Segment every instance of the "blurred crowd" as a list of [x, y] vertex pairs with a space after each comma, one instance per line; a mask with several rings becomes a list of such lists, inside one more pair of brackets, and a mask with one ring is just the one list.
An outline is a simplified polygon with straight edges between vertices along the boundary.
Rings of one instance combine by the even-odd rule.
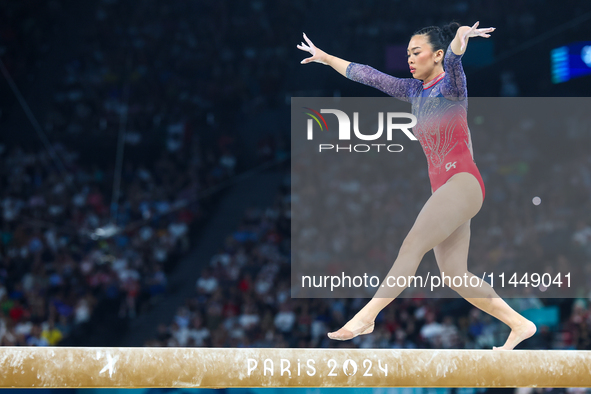
[[[102, 316], [94, 314], [95, 310], [125, 318], [132, 318], [167, 291], [167, 274], [190, 247], [189, 237], [192, 228], [201, 223], [211, 204], [211, 198], [202, 198], [203, 192], [228, 178], [232, 174], [221, 164], [189, 159], [180, 154], [173, 155], [165, 149], [152, 164], [125, 163], [122, 174], [120, 199], [110, 204], [113, 176], [97, 166], [86, 167], [77, 153], [55, 143], [53, 152], [63, 160], [65, 171], [60, 171], [48, 151], [27, 151], [17, 147], [5, 149], [0, 156], [0, 196], [2, 220], [0, 254], [0, 343], [4, 345], [42, 344], [44, 337], [49, 344], [54, 344], [71, 335], [74, 342], [84, 340], [91, 328], [91, 323]], [[200, 144], [196, 141], [185, 153], [193, 158], [202, 157]]]

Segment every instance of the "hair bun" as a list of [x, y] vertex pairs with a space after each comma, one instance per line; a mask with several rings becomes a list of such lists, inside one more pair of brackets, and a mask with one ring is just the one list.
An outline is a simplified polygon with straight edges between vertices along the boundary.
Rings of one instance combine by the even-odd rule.
[[441, 28], [442, 34], [445, 40], [445, 41], [450, 42], [453, 40], [460, 26], [461, 25], [456, 22], [451, 22]]

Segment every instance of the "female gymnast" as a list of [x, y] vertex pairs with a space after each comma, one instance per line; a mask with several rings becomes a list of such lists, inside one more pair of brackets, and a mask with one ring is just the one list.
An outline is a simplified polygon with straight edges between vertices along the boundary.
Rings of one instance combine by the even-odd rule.
[[[423, 207], [410, 231], [403, 242], [398, 255], [388, 275], [392, 277], [408, 277], [414, 275], [424, 255], [433, 248], [439, 269], [449, 277], [467, 275], [469, 284], [473, 274], [467, 271], [467, 263], [470, 235], [470, 220], [480, 211], [485, 195], [484, 184], [474, 161], [470, 134], [467, 124], [467, 95], [466, 80], [461, 61], [470, 37], [489, 37], [494, 28], [478, 28], [479, 22], [470, 27], [452, 23], [442, 28], [434, 26], [424, 28], [414, 33], [410, 40], [407, 51], [408, 62], [413, 78], [395, 78], [366, 65], [349, 62], [326, 53], [316, 47], [304, 33], [307, 44], [302, 43], [296, 47], [313, 55], [301, 61], [302, 65], [315, 62], [330, 66], [347, 78], [376, 88], [391, 96], [411, 103], [419, 123], [412, 129], [427, 156], [432, 194]], [[465, 299], [477, 307], [502, 321], [512, 329], [504, 345], [493, 349], [510, 350], [536, 332], [536, 325], [519, 314], [500, 298], [489, 284], [484, 282], [481, 287], [456, 287], [446, 282]], [[379, 296], [380, 291], [349, 321], [339, 331], [328, 333], [329, 338], [337, 340], [349, 340], [359, 335], [373, 333], [375, 317], [405, 289], [389, 287], [387, 296]], [[439, 116], [424, 115], [435, 113]]]

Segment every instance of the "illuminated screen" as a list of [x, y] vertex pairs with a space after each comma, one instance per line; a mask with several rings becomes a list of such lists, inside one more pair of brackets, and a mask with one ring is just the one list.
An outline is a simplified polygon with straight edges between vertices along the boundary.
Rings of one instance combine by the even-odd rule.
[[552, 75], [552, 81], [554, 84], [565, 82], [571, 79], [591, 74], [591, 40], [584, 42], [579, 42], [556, 48], [551, 51]]

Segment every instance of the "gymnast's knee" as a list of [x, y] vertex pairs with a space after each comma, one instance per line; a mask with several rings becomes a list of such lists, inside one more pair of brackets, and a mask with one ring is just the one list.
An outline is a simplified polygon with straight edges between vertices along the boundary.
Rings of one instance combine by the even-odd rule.
[[403, 242], [399, 251], [398, 257], [409, 258], [414, 258], [420, 261], [423, 257], [430, 249], [427, 248], [421, 240], [416, 237], [407, 236]]

